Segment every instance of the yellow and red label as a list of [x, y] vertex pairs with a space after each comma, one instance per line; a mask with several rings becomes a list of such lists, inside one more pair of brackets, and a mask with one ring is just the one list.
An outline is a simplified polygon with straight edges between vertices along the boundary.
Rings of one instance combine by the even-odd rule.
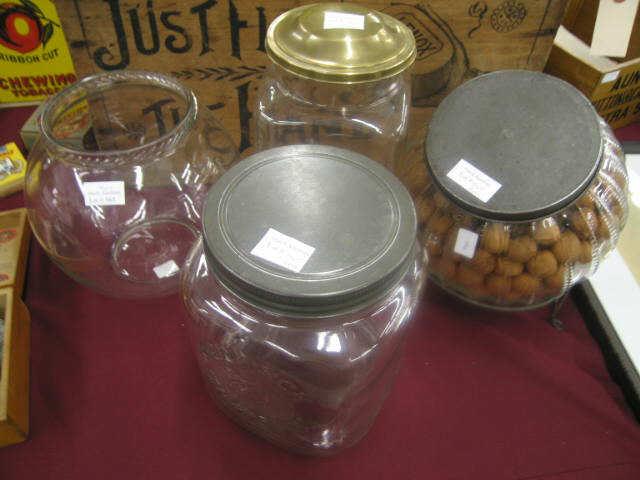
[[5, 145], [0, 145], [0, 197], [6, 196], [22, 189], [27, 163], [20, 150], [15, 143], [12, 142]]
[[49, 0], [0, 0], [0, 103], [19, 103], [40, 101], [75, 82], [76, 76], [58, 15], [53, 2]]

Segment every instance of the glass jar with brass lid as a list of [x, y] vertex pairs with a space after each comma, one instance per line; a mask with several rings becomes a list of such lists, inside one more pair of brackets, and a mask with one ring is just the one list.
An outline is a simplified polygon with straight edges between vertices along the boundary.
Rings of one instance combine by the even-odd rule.
[[389, 167], [396, 161], [407, 134], [410, 93], [410, 79], [407, 72], [415, 60], [416, 52], [415, 40], [409, 28], [393, 17], [358, 5], [343, 3], [323, 3], [303, 6], [288, 11], [276, 18], [269, 27], [266, 40], [267, 53], [272, 63], [265, 78], [256, 109], [257, 123], [257, 146], [259, 150], [291, 144], [324, 144], [346, 148], [363, 154]]

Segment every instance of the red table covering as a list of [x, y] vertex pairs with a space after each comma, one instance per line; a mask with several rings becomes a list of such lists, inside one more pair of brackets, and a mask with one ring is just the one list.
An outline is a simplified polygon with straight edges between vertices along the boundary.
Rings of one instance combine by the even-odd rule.
[[[238, 428], [220, 412], [208, 398], [187, 341], [184, 312], [177, 296], [151, 302], [122, 301], [101, 296], [72, 281], [51, 263], [34, 240], [31, 248], [25, 298], [32, 316], [31, 368], [31, 434], [26, 442], [0, 450], [0, 479], [247, 479], [364, 479], [595, 479], [640, 480], [640, 428], [607, 371], [600, 350], [588, 332], [573, 301], [568, 301], [561, 312], [566, 331], [557, 331], [546, 322], [549, 310], [512, 314], [495, 313], [468, 307], [432, 288], [427, 291], [413, 325], [398, 381], [369, 434], [357, 446], [333, 458], [309, 458], [288, 454]], [[31, 109], [0, 110], [0, 144], [16, 138], [16, 132]], [[0, 201], [0, 210], [22, 205], [21, 194]], [[640, 128], [631, 127], [632, 135], [640, 133]]]

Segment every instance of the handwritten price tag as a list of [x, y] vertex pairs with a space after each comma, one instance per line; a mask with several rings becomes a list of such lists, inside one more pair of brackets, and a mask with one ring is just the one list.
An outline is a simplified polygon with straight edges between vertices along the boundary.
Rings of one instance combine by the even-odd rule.
[[351, 29], [364, 30], [365, 24], [365, 19], [364, 15], [337, 12], [327, 11], [324, 16], [324, 24], [323, 26], [325, 30], [330, 29]]
[[86, 206], [102, 206], [125, 205], [125, 190], [123, 181], [106, 181], [102, 182], [83, 182], [82, 189]]
[[474, 257], [479, 236], [476, 233], [466, 229], [460, 228], [458, 231], [454, 247], [455, 252], [470, 259]]
[[489, 201], [494, 194], [501, 188], [501, 184], [462, 158], [447, 174], [447, 176], [473, 195], [485, 203]]
[[315, 248], [270, 228], [267, 232], [253, 249], [251, 254], [292, 271], [299, 273], [315, 250]]

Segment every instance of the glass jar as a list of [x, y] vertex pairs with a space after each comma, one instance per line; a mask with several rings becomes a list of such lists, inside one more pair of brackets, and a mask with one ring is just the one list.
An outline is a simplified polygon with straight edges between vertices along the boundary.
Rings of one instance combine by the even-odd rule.
[[359, 154], [328, 146], [299, 145], [272, 149], [255, 154], [230, 169], [210, 191], [203, 214], [203, 239], [195, 245], [183, 274], [183, 297], [190, 318], [189, 327], [192, 342], [207, 388], [221, 409], [240, 425], [282, 447], [304, 454], [331, 454], [354, 444], [368, 431], [392, 385], [398, 367], [409, 321], [414, 314], [423, 282], [421, 250], [416, 241], [416, 218], [411, 196], [387, 169]]
[[622, 150], [613, 133], [582, 94], [566, 82], [542, 73], [522, 71], [502, 71], [478, 77], [457, 88], [440, 105], [431, 122], [426, 142], [426, 153], [430, 182], [417, 199], [416, 206], [423, 231], [423, 241], [430, 258], [429, 276], [446, 290], [468, 301], [492, 308], [521, 309], [538, 307], [559, 298], [575, 283], [593, 274], [606, 254], [614, 248], [627, 217], [627, 177]]
[[40, 137], [31, 152], [25, 182], [25, 198], [32, 230], [49, 257], [72, 278], [104, 294], [121, 297], [154, 297], [177, 291], [179, 284], [179, 271], [200, 230], [200, 211], [203, 200], [212, 183], [221, 175], [224, 166], [236, 160], [237, 151], [229, 137], [205, 109], [200, 108], [193, 92], [169, 77], [151, 72], [121, 71], [87, 77], [48, 100], [40, 120]]
[[256, 108], [258, 150], [293, 144], [322, 144], [338, 146], [361, 153], [391, 168], [400, 159], [407, 135], [410, 100], [410, 78], [408, 71], [416, 56], [415, 40], [409, 28], [395, 18], [354, 4], [322, 3], [295, 8], [277, 17], [269, 27], [266, 39], [267, 53], [272, 63], [265, 77]]

